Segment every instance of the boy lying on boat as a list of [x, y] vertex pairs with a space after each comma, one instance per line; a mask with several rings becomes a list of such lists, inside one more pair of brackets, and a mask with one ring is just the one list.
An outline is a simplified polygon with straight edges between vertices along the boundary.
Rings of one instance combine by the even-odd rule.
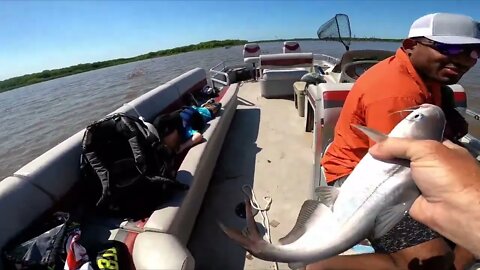
[[159, 135], [162, 140], [170, 149], [179, 153], [203, 141], [203, 137], [202, 132], [206, 126], [207, 123], [218, 115], [222, 105], [221, 103], [216, 103], [212, 98], [200, 106], [186, 106], [179, 110], [169, 113], [160, 115], [154, 119], [153, 124], [159, 133]]

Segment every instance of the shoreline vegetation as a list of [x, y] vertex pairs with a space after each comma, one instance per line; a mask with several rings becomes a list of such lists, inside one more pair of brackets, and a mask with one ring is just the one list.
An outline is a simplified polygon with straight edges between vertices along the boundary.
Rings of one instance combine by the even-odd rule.
[[[127, 58], [121, 58], [97, 62], [80, 64], [63, 68], [49, 70], [45, 70], [41, 72], [19, 76], [0, 81], [0, 92], [8, 91], [17, 88], [41, 82], [58, 78], [107, 67], [154, 58], [173, 55], [193, 51], [223, 47], [242, 45], [250, 42], [246, 40], [213, 40], [196, 44], [195, 44], [151, 52], [133, 57]], [[356, 38], [351, 38], [352, 41], [371, 41], [394, 42], [398, 42], [402, 39], [363, 38]], [[296, 39], [279, 39], [271, 40], [251, 41], [256, 43], [275, 42], [291, 40], [301, 41], [312, 40], [318, 40], [318, 38], [298, 38]]]

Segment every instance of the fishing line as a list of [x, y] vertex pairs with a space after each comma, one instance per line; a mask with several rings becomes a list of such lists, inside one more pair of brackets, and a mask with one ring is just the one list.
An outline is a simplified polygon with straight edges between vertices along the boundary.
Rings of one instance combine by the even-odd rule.
[[[272, 198], [269, 196], [264, 196], [263, 198], [266, 203], [265, 207], [261, 207], [259, 204], [252, 187], [249, 185], [243, 185], [242, 187], [242, 191], [249, 199], [250, 205], [251, 203], [252, 208], [258, 210], [261, 215], [262, 219], [262, 224], [265, 229], [265, 232], [264, 239], [270, 243], [272, 243], [271, 239], [270, 228], [270, 224], [267, 212], [269, 210], [272, 203]], [[278, 270], [278, 262], [274, 262], [274, 270]]]

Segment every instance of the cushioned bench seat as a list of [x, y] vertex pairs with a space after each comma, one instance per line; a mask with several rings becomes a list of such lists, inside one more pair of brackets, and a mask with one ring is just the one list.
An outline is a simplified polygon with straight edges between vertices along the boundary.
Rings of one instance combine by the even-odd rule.
[[[180, 195], [174, 201], [170, 202], [163, 208], [154, 212], [148, 220], [144, 228], [148, 231], [167, 232], [176, 235], [185, 245], [188, 240], [192, 228], [205, 193], [223, 143], [224, 138], [227, 132], [237, 106], [237, 101], [236, 96], [238, 89], [238, 84], [231, 85], [221, 100], [223, 106], [219, 116], [209, 122], [209, 126], [203, 134], [206, 142], [198, 145], [189, 150], [178, 171], [177, 180], [189, 185], [191, 190], [195, 190], [195, 192], [189, 192]], [[186, 227], [185, 224], [191, 224]]]
[[293, 83], [301, 79], [301, 77], [313, 69], [313, 53], [284, 53], [280, 54], [260, 55], [260, 66], [259, 68], [261, 72], [260, 80], [261, 96], [267, 98], [284, 97], [293, 96], [294, 94]]
[[47, 209], [51, 208], [54, 203], [53, 199], [42, 190], [21, 178], [15, 177], [7, 177], [0, 182], [0, 213], [2, 214], [2, 218], [0, 234], [0, 243], [1, 247], [4, 247], [6, 243], [19, 233], [21, 229], [25, 228], [29, 224], [33, 222], [37, 218]]
[[303, 68], [295, 68], [291, 69], [267, 69], [263, 71], [263, 77], [261, 77], [265, 80], [288, 80], [300, 78], [305, 74], [309, 72], [307, 69]]

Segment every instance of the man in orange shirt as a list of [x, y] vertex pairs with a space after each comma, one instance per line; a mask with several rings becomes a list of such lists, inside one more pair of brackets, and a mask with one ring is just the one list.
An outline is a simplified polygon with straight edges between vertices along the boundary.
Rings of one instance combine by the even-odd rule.
[[[480, 31], [478, 22], [467, 16], [442, 13], [436, 13], [421, 17], [412, 24], [408, 38], [403, 41], [402, 47], [398, 49], [395, 55], [382, 61], [365, 72], [355, 83], [346, 100], [335, 129], [334, 140], [321, 161], [329, 185], [340, 186], [365, 154], [373, 143], [362, 133], [352, 126], [356, 123], [388, 134], [405, 115], [396, 112], [425, 103], [430, 103], [445, 107], [446, 99], [442, 97], [441, 86], [455, 84], [475, 64], [480, 54]], [[365, 255], [347, 256], [339, 256], [310, 265], [306, 269], [444, 269], [451, 269], [451, 250], [444, 239], [435, 232], [406, 215], [386, 234], [370, 240], [377, 253]], [[465, 120], [451, 107], [446, 110], [449, 139], [457, 140], [469, 131]], [[455, 265], [462, 268], [467, 261], [474, 259], [462, 248], [457, 248]], [[375, 226], [384, 226], [380, 222]]]

